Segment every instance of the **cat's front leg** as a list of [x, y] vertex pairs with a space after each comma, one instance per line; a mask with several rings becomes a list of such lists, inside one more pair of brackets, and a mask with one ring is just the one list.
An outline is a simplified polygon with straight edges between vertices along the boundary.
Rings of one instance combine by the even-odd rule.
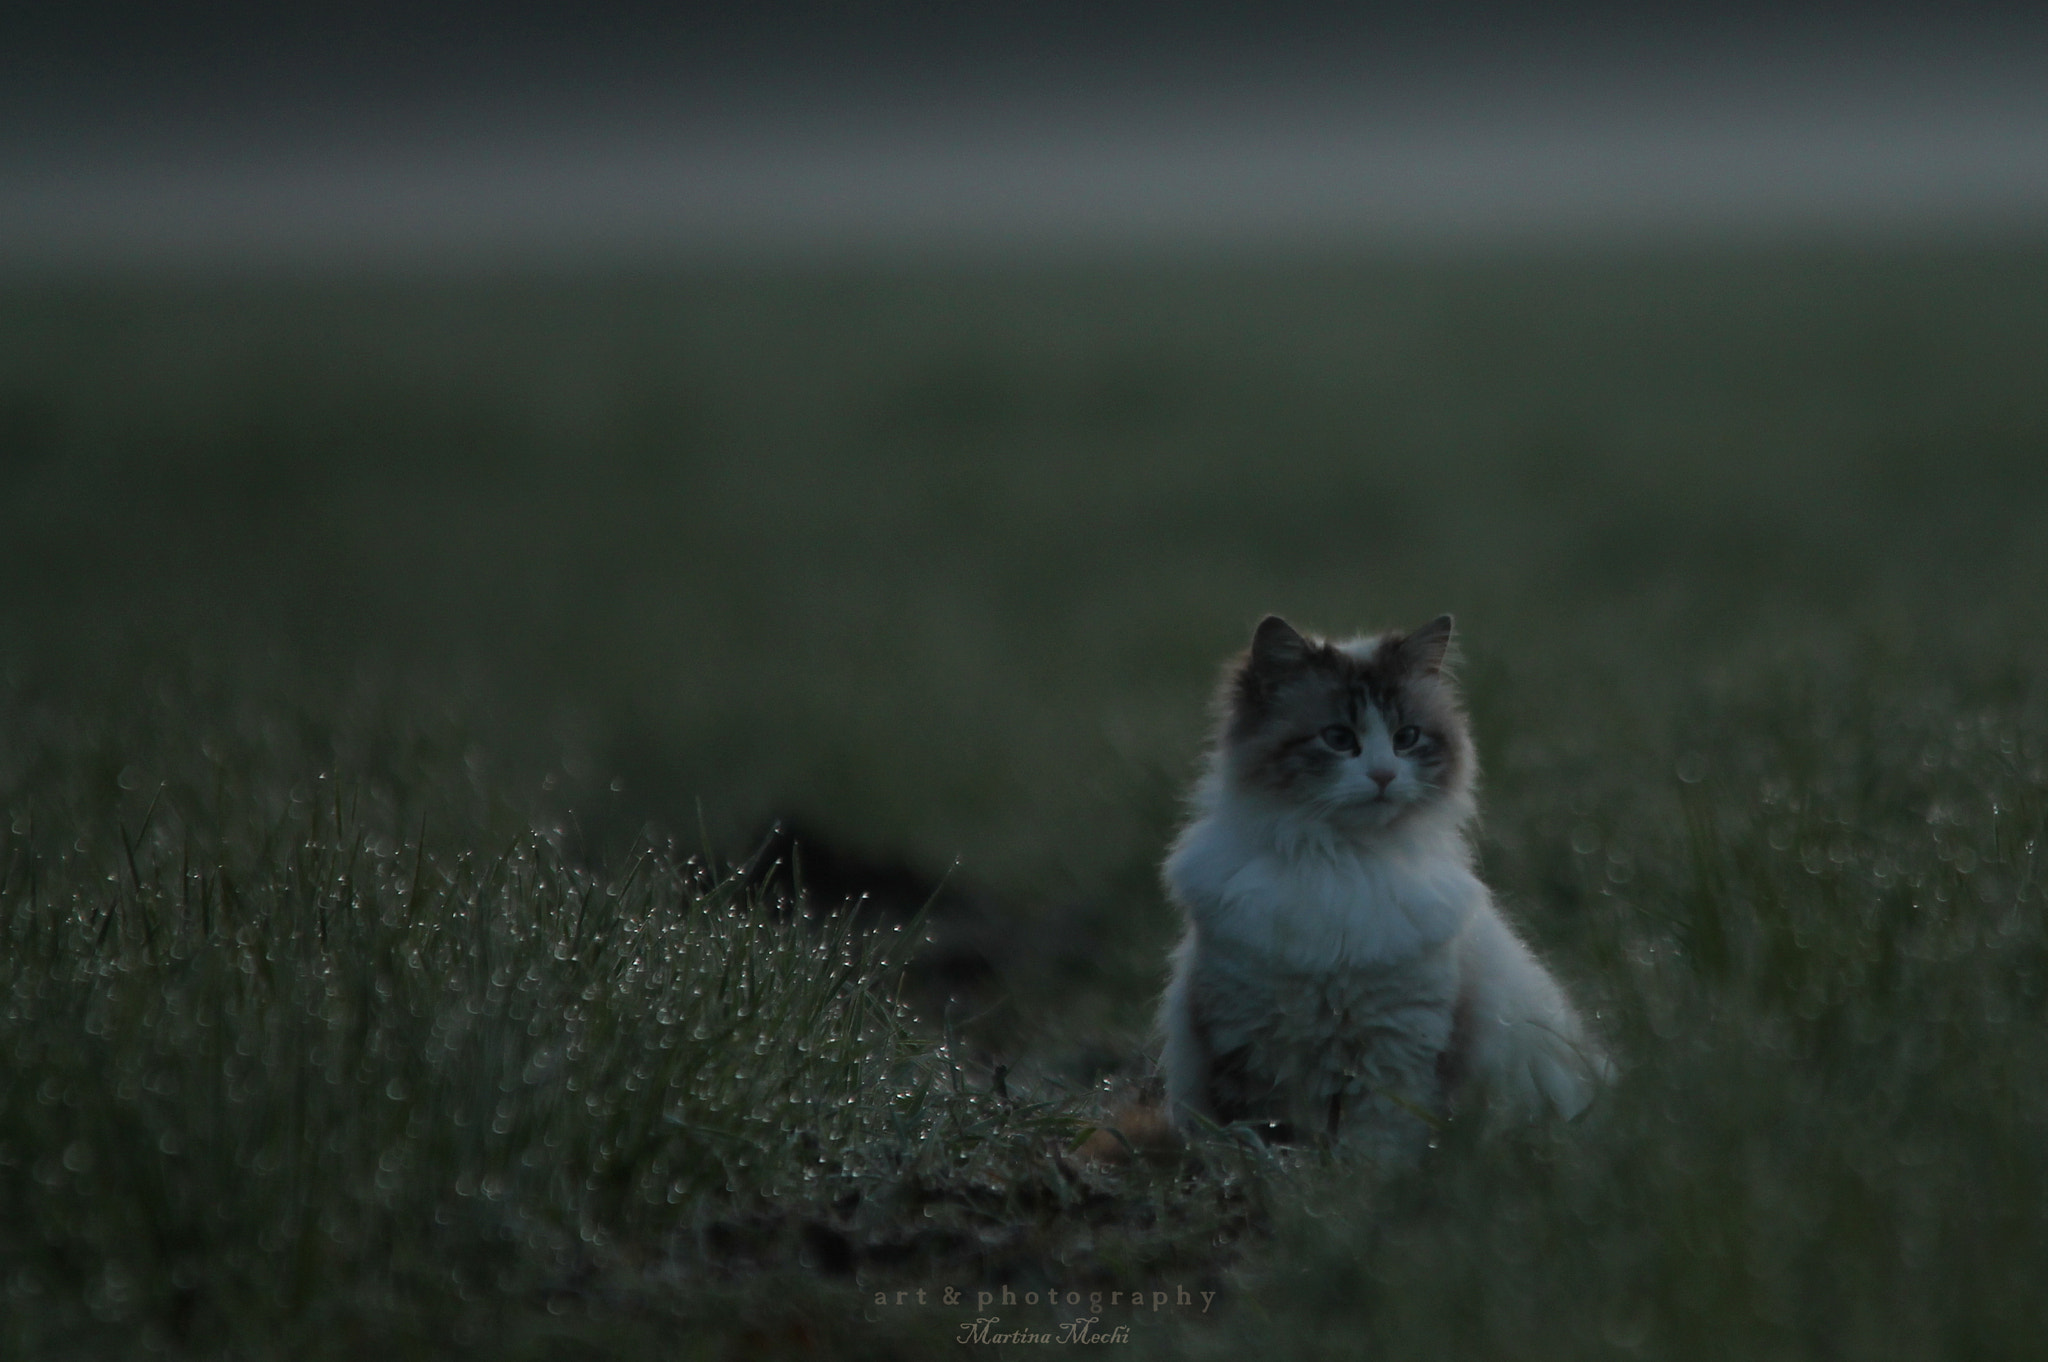
[[1211, 1059], [1201, 1026], [1194, 1012], [1193, 979], [1198, 949], [1197, 932], [1191, 927], [1173, 956], [1171, 974], [1162, 1001], [1159, 1024], [1163, 1037], [1161, 1065], [1169, 1118], [1175, 1129], [1186, 1129], [1191, 1115], [1215, 1119], [1210, 1071]]

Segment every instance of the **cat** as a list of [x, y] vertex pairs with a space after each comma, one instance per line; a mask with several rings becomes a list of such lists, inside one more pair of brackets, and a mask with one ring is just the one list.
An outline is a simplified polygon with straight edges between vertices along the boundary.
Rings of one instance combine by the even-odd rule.
[[1334, 644], [1304, 636], [1278, 616], [1268, 616], [1225, 676], [1218, 733], [1188, 821], [1164, 862], [1164, 884], [1187, 918], [1160, 1009], [1167, 1111], [1175, 1127], [1246, 1121], [1284, 1139], [1326, 1138], [1405, 1149], [1471, 1101], [1512, 1116], [1577, 1115], [1611, 1069], [1558, 983], [1505, 922], [1475, 871], [1467, 833], [1475, 816], [1476, 757], [1458, 693], [1445, 667], [1454, 624], [1447, 614], [1409, 633], [1390, 632]]

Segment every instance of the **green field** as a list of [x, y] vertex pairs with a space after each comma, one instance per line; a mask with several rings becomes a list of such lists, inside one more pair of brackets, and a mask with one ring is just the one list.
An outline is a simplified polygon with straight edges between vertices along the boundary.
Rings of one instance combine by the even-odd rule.
[[[2048, 936], [2036, 863], [2048, 813], [2048, 249], [1988, 242], [1936, 249], [1799, 246], [1392, 257], [614, 270], [505, 277], [17, 278], [0, 285], [0, 932], [0, 1351], [13, 1355], [651, 1357], [918, 1355], [951, 1350], [977, 1291], [1012, 1289], [1002, 1329], [1094, 1313], [1148, 1356], [1966, 1357], [2031, 1356], [2048, 1330]], [[1423, 1169], [1391, 1176], [1320, 1153], [1221, 1143], [1121, 1169], [1079, 1169], [1061, 1157], [1143, 1067], [1148, 1013], [1175, 927], [1154, 873], [1200, 751], [1216, 669], [1268, 610], [1331, 633], [1413, 622], [1455, 611], [1483, 768], [1487, 878], [1601, 1020], [1624, 1076], [1578, 1123], [1499, 1136], [1452, 1125]], [[726, 873], [779, 817], [830, 856], [944, 889], [917, 931], [869, 934]], [[945, 1007], [925, 933], [988, 964]]]

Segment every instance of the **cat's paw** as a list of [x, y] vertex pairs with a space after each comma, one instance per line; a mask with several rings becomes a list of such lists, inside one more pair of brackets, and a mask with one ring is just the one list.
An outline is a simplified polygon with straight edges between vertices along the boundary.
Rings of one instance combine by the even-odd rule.
[[1598, 1086], [1611, 1075], [1612, 1066], [1604, 1057], [1567, 1042], [1560, 1041], [1531, 1055], [1529, 1066], [1531, 1084], [1549, 1110], [1568, 1120], [1577, 1116], [1591, 1104]]
[[1540, 1024], [1527, 1022], [1504, 1028], [1487, 1051], [1475, 1055], [1478, 1080], [1487, 1106], [1499, 1115], [1517, 1119], [1530, 1119], [1554, 1115], [1570, 1120], [1589, 1107], [1599, 1087], [1614, 1076], [1612, 1063], [1591, 1043], [1562, 1035]]

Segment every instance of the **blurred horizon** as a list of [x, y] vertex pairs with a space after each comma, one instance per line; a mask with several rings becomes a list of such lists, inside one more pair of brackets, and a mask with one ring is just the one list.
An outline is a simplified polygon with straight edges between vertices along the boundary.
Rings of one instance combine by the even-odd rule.
[[9, 19], [0, 44], [0, 262], [19, 268], [405, 264], [460, 269], [627, 257], [689, 260], [947, 252], [975, 255], [1141, 249], [1362, 249], [1821, 236], [1852, 241], [2038, 235], [2048, 218], [2048, 20], [1979, 10], [1575, 9], [1509, 16], [1470, 8], [1240, 11], [976, 5], [922, 15], [781, 4], [720, 15], [615, 5], [565, 15], [515, 6], [268, 15], [249, 9], [85, 9]]

